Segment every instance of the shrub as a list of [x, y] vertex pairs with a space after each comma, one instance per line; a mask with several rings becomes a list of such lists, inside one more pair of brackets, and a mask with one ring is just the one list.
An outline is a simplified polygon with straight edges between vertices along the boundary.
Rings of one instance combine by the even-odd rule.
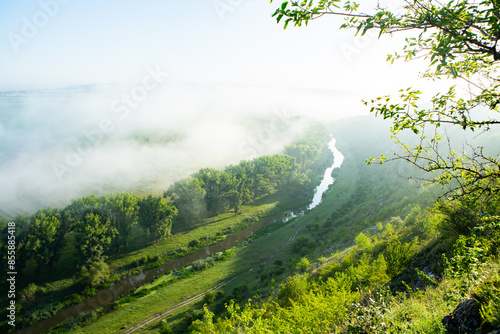
[[483, 328], [489, 330], [500, 327], [500, 278], [496, 277], [498, 278], [486, 281], [479, 286], [477, 291], [475, 295], [477, 300], [480, 304], [480, 311], [481, 317], [483, 321]]
[[301, 237], [297, 238], [293, 246], [292, 250], [294, 253], [298, 253], [299, 255], [303, 256], [307, 254], [313, 249], [316, 247], [316, 243], [312, 240], [306, 237]]
[[64, 302], [63, 302], [65, 306], [68, 306], [77, 304], [85, 300], [85, 297], [75, 293], [66, 298], [65, 298]]
[[282, 266], [283, 264], [283, 260], [279, 259], [276, 260], [272, 263], [277, 266]]
[[370, 238], [366, 235], [364, 233], [360, 233], [356, 236], [355, 241], [356, 245], [361, 251], [366, 252], [371, 252], [372, 248], [373, 250], [373, 245]]
[[185, 314], [185, 319], [184, 317], [185, 322], [189, 325], [193, 322], [195, 321], [203, 318], [204, 312], [203, 310], [195, 309], [191, 309], [193, 310], [188, 310]]
[[487, 260], [488, 247], [473, 235], [468, 237], [464, 236], [460, 236], [453, 246], [453, 256], [448, 260], [443, 254], [443, 259], [445, 266], [446, 273], [450, 276], [455, 277], [460, 277], [465, 274], [472, 274], [475, 278], [479, 275], [477, 271], [478, 267]]
[[384, 317], [387, 311], [388, 307], [386, 300], [388, 298], [387, 293], [375, 293], [374, 295], [369, 297], [364, 302], [351, 304], [352, 312], [351, 316], [349, 317], [348, 330], [349, 333], [387, 333], [388, 327], [384, 321]]
[[92, 321], [97, 317], [97, 312], [95, 311], [91, 311], [87, 313], [83, 313], [74, 318], [72, 318], [66, 321], [65, 324], [66, 329], [73, 329], [79, 326], [83, 325]]
[[203, 303], [208, 305], [212, 304], [215, 300], [216, 296], [216, 293], [214, 291], [210, 291], [205, 293], [203, 299]]
[[148, 255], [144, 255], [140, 261], [140, 264], [143, 265], [148, 263], [149, 261], [150, 260]]
[[162, 334], [172, 334], [173, 332], [172, 328], [170, 326], [165, 319], [160, 322], [160, 328], [159, 333]]
[[479, 225], [480, 220], [477, 214], [471, 209], [458, 202], [448, 202], [444, 203], [440, 203], [436, 204], [436, 210], [444, 216], [439, 226], [440, 229], [444, 235], [452, 236], [455, 237], [461, 235], [469, 235], [475, 227]]
[[202, 260], [198, 260], [192, 263], [192, 270], [195, 271], [200, 271], [208, 268], [213, 266], [214, 262], [214, 259], [211, 257], [207, 257], [207, 258]]
[[288, 277], [287, 281], [280, 285], [277, 296], [277, 301], [281, 307], [289, 307], [292, 305], [292, 301], [299, 301], [306, 292], [307, 290], [307, 280], [306, 276], [302, 275], [297, 275], [293, 277]]
[[240, 300], [246, 295], [249, 290], [247, 286], [246, 285], [243, 285], [233, 288], [232, 292], [232, 296], [233, 296], [235, 300]]
[[494, 255], [500, 253], [500, 216], [485, 215], [481, 219], [481, 225], [475, 228], [474, 232], [477, 236], [481, 237], [483, 241], [487, 244], [490, 254]]
[[199, 244], [199, 240], [195, 239], [191, 241], [190, 241], [188, 245], [190, 248], [197, 246]]
[[157, 262], [157, 261], [161, 260], [161, 256], [159, 255], [154, 255], [156, 256], [152, 256], [150, 257], [148, 262], [153, 263]]
[[308, 259], [303, 257], [298, 262], [295, 267], [298, 272], [302, 273], [306, 272], [308, 268], [310, 263]]
[[103, 261], [99, 261], [83, 267], [80, 274], [81, 279], [80, 280], [81, 284], [86, 287], [97, 287], [103, 283], [109, 278], [110, 274], [109, 266]]
[[418, 242], [418, 238], [415, 238], [411, 243], [407, 243], [403, 244], [398, 240], [389, 243], [385, 251], [384, 257], [386, 261], [387, 265], [387, 272], [390, 277], [394, 278], [401, 274], [414, 256], [415, 247]]
[[37, 295], [41, 292], [42, 292], [43, 288], [40, 287], [33, 283], [32, 283], [27, 286], [27, 287], [22, 290], [21, 289], [19, 300], [23, 305], [23, 307], [30, 308], [34, 306], [35, 299]]

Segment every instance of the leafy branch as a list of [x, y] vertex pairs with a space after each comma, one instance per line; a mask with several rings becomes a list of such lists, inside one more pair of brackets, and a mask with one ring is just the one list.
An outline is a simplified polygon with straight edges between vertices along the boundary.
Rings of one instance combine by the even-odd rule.
[[[469, 1], [465, 0], [452, 0], [444, 3], [433, 0], [405, 0], [400, 8], [383, 8], [379, 6], [367, 12], [361, 12], [359, 4], [349, 1], [334, 0], [286, 1], [272, 14], [279, 22], [284, 20], [284, 29], [292, 22], [296, 27], [326, 15], [340, 16], [345, 19], [340, 28], [354, 28], [357, 35], [363, 35], [374, 29], [379, 32], [379, 36], [398, 32], [417, 31], [417, 35], [407, 36], [401, 53], [396, 52], [387, 56], [387, 61], [422, 59], [429, 61], [429, 67], [422, 76], [432, 80], [444, 78], [461, 81], [468, 88], [460, 92], [455, 84], [446, 91], [435, 93], [428, 103], [421, 102], [422, 91], [410, 88], [401, 90], [397, 100], [385, 95], [363, 103], [377, 116], [393, 120], [391, 131], [394, 136], [407, 129], [419, 137], [421, 142], [412, 148], [400, 141], [402, 152], [395, 154], [395, 158], [407, 161], [429, 174], [437, 175], [431, 182], [450, 185], [450, 190], [445, 194], [482, 196], [498, 192], [500, 175], [498, 157], [484, 156], [482, 147], [468, 146], [469, 154], [456, 154], [449, 145], [446, 155], [438, 145], [442, 139], [437, 131], [445, 125], [472, 131], [488, 131], [493, 126], [500, 124], [500, 89], [498, 61], [500, 57], [500, 10], [498, 0]], [[428, 140], [424, 135], [429, 127], [434, 128], [434, 135]], [[391, 161], [384, 157], [378, 159], [370, 158], [367, 163]]]

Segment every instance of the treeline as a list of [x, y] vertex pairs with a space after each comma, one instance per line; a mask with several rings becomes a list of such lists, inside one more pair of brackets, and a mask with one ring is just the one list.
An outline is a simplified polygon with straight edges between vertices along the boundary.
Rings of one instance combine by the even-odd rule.
[[[51, 269], [60, 258], [67, 244], [72, 243], [76, 268], [68, 270], [81, 270], [82, 275], [93, 268], [98, 272], [88, 274], [96, 277], [108, 270], [105, 260], [112, 252], [119, 253], [127, 250], [133, 232], [148, 234], [151, 241], [158, 241], [170, 236], [174, 217], [180, 216], [175, 222], [189, 224], [199, 222], [206, 217], [213, 216], [233, 210], [236, 215], [241, 211], [241, 205], [271, 193], [279, 188], [289, 190], [289, 194], [299, 194], [311, 189], [312, 176], [318, 171], [311, 170], [312, 166], [319, 158], [327, 145], [329, 134], [323, 127], [313, 127], [302, 139], [286, 147], [285, 154], [261, 157], [219, 170], [208, 168], [202, 169], [190, 177], [177, 182], [164, 192], [164, 197], [157, 195], [150, 195], [144, 198], [130, 193], [120, 193], [101, 196], [91, 195], [74, 200], [63, 209], [44, 208], [32, 215], [19, 215], [14, 219], [16, 243], [15, 248], [16, 258], [15, 266], [20, 275], [31, 260], [36, 266], [36, 272], [40, 273], [44, 269]], [[0, 248], [4, 265], [8, 262], [8, 246], [9, 228], [6, 220], [0, 220], [2, 235], [0, 239]]]
[[[23, 309], [18, 325], [27, 326], [49, 316], [65, 305], [73, 304], [95, 293], [97, 289], [132, 272], [137, 266], [137, 260], [121, 262], [119, 266], [109, 261], [110, 257], [127, 258], [131, 250], [146, 248], [150, 242], [157, 242], [170, 236], [174, 225], [180, 230], [206, 218], [231, 211], [238, 215], [243, 205], [277, 191], [283, 192], [277, 196], [288, 205], [304, 202], [312, 195], [314, 186], [318, 182], [326, 165], [331, 163], [331, 154], [327, 147], [330, 135], [322, 126], [311, 128], [303, 138], [285, 148], [284, 154], [260, 157], [250, 161], [243, 161], [237, 165], [231, 165], [222, 170], [204, 168], [187, 178], [177, 182], [161, 195], [140, 196], [130, 193], [119, 193], [100, 196], [92, 195], [72, 200], [70, 204], [60, 209], [44, 208], [31, 215], [19, 215], [11, 222], [0, 218], [0, 261], [5, 268], [11, 260], [21, 279], [18, 283], [18, 307]], [[72, 281], [64, 284], [64, 288], [57, 288], [60, 280]], [[15, 264], [9, 257], [9, 251], [15, 252]], [[15, 244], [9, 244], [10, 235], [15, 235]], [[150, 258], [160, 259], [160, 254], [152, 254]], [[0, 279], [6, 279], [4, 270]]]
[[[43, 209], [30, 216], [26, 215], [21, 215], [15, 218], [16, 234], [16, 267], [18, 272], [22, 273], [28, 261], [33, 260], [36, 264], [38, 273], [43, 268], [51, 269], [60, 256], [67, 242], [69, 233], [74, 233], [73, 244], [75, 250], [74, 254], [79, 269], [105, 260], [107, 253], [113, 250], [119, 252], [122, 248], [127, 248], [133, 226], [137, 224], [156, 241], [170, 235], [173, 217], [177, 214], [177, 210], [174, 206], [170, 205], [160, 196], [150, 195], [144, 198], [128, 193], [121, 193], [102, 196], [92, 195], [74, 200], [65, 209]], [[1, 247], [7, 247], [7, 243], [3, 242]], [[3, 235], [7, 235], [5, 229]]]
[[259, 157], [250, 161], [243, 161], [236, 165], [231, 165], [222, 170], [207, 168], [201, 169], [190, 177], [174, 183], [164, 194], [166, 198], [171, 198], [180, 212], [180, 216], [187, 225], [197, 223], [205, 218], [225, 213], [231, 210], [236, 214], [240, 212], [242, 204], [246, 204], [280, 189], [287, 190], [292, 197], [302, 195], [306, 192], [311, 190], [311, 184], [316, 171], [312, 167], [318, 160], [326, 147], [330, 136], [324, 128], [317, 127], [302, 139], [286, 147], [283, 154]]

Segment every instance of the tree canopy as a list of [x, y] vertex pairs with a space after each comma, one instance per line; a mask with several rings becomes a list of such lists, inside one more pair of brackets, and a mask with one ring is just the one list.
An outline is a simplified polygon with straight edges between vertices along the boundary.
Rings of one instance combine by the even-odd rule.
[[167, 237], [171, 234], [172, 222], [173, 217], [177, 215], [178, 211], [176, 207], [168, 205], [163, 198], [163, 197], [150, 194], [147, 198], [142, 199], [139, 203], [140, 205], [138, 213], [139, 224], [151, 234], [153, 235], [156, 241]]
[[[438, 2], [433, 0], [403, 0], [400, 7], [386, 8], [379, 4], [373, 11], [363, 13], [360, 4], [349, 1], [333, 0], [305, 1], [284, 1], [274, 14], [278, 22], [284, 22], [284, 29], [291, 23], [296, 26], [307, 25], [309, 21], [325, 16], [338, 16], [345, 19], [339, 28], [354, 28], [357, 35], [363, 35], [374, 28], [380, 35], [401, 32], [407, 34], [402, 50], [388, 55], [389, 62], [400, 59], [408, 61], [418, 58], [425, 59], [430, 67], [422, 75], [431, 80], [448, 79], [454, 84], [442, 92], [434, 92], [430, 101], [423, 101], [421, 91], [411, 88], [402, 89], [398, 97], [383, 96], [364, 102], [376, 116], [393, 120], [391, 131], [395, 137], [402, 130], [409, 130], [418, 136], [418, 144], [409, 146], [401, 141], [402, 153], [397, 153], [394, 159], [404, 159], [424, 170], [438, 175], [428, 181], [449, 186], [447, 194], [462, 197], [469, 197], [474, 201], [481, 197], [486, 197], [500, 193], [500, 162], [498, 156], [488, 156], [480, 146], [465, 145], [461, 153], [454, 152], [444, 129], [452, 127], [470, 131], [488, 131], [494, 126], [500, 124], [499, 105], [500, 100], [498, 70], [500, 55], [498, 44], [500, 37], [500, 2], [491, 0]], [[384, 162], [387, 158], [382, 156], [377, 159], [371, 158], [367, 162]], [[442, 143], [448, 139], [448, 145]]]

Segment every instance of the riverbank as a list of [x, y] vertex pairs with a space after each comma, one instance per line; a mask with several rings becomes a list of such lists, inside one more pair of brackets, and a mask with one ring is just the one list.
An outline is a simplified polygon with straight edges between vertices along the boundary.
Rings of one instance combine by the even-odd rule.
[[[249, 204], [241, 206], [236, 215], [232, 212], [205, 219], [197, 224], [186, 225], [181, 229], [174, 226], [173, 235], [166, 240], [147, 245], [149, 241], [144, 239], [144, 234], [137, 233], [138, 225], [134, 226], [129, 241], [127, 252], [111, 255], [107, 261], [113, 275], [110, 283], [115, 282], [115, 287], [106, 282], [105, 288], [86, 290], [80, 295], [77, 278], [64, 275], [69, 273], [66, 268], [73, 267], [74, 261], [73, 235], [69, 234], [65, 249], [62, 253], [61, 260], [56, 263], [52, 271], [42, 272], [36, 280], [37, 287], [36, 304], [27, 309], [23, 309], [23, 315], [32, 314], [29, 318], [22, 319], [32, 323], [38, 319], [55, 314], [67, 315], [57, 318], [56, 322], [50, 323], [50, 327], [82, 312], [92, 312], [104, 309], [108, 311], [108, 306], [120, 295], [131, 288], [135, 289], [138, 286], [130, 283], [135, 281], [140, 285], [150, 280], [137, 277], [150, 275], [145, 273], [145, 269], [160, 266], [163, 261], [170, 258], [187, 254], [192, 255], [199, 251], [211, 253], [203, 249], [207, 244], [226, 239], [235, 232], [266, 216], [275, 214], [279, 212], [294, 211], [298, 208], [305, 208], [312, 195], [303, 190], [297, 195], [289, 186], [256, 199]], [[321, 175], [327, 161], [331, 164], [331, 152], [325, 149], [310, 164], [313, 172], [307, 171], [311, 178], [308, 184], [319, 183]], [[36, 266], [32, 263], [28, 263], [24, 278], [33, 277]], [[60, 308], [72, 304], [76, 306], [73, 312], [66, 312]], [[117, 283], [120, 279], [128, 284], [123, 284], [124, 288], [116, 289]], [[152, 271], [150, 278], [164, 273]], [[82, 303], [83, 297], [91, 297], [88, 301]], [[39, 320], [32, 328], [41, 327]], [[193, 256], [189, 262], [201, 259]], [[318, 181], [313, 180], [318, 174]], [[185, 264], [177, 264], [176, 268]], [[279, 216], [276, 220], [282, 220]], [[135, 274], [139, 270], [139, 275]]]
[[[96, 310], [113, 310], [109, 308], [119, 296], [130, 290], [152, 281], [155, 277], [169, 271], [181, 268], [197, 260], [205, 258], [212, 253], [220, 252], [233, 247], [244, 240], [255, 230], [271, 223], [282, 219], [283, 213], [280, 204], [285, 198], [285, 194], [278, 192], [259, 200], [251, 206], [244, 206], [242, 215], [227, 214], [216, 217], [192, 230], [179, 233], [173, 237], [173, 242], [162, 245], [157, 244], [134, 254], [126, 260], [118, 258], [116, 262], [110, 261], [111, 265], [121, 268], [127, 268], [128, 264], [133, 263], [144, 258], [150, 258], [154, 254], [168, 253], [170, 249], [179, 249], [190, 254], [168, 260], [160, 266], [147, 270], [148, 265], [147, 261], [139, 268], [145, 268], [137, 274], [133, 273], [138, 271], [134, 268], [126, 270], [132, 274], [110, 287], [98, 291], [95, 295], [68, 308], [61, 309], [52, 316], [37, 323], [17, 331], [15, 333], [42, 333], [81, 314], [88, 314]], [[220, 241], [213, 244], [201, 247], [197, 245], [192, 247], [192, 253], [187, 245], [194, 240], [199, 240], [201, 235], [208, 240]], [[236, 232], [228, 235], [223, 233], [234, 229]], [[247, 226], [240, 230], [241, 225]], [[245, 223], [249, 221], [253, 224]]]
[[[274, 260], [279, 260], [277, 255], [286, 252], [289, 258], [289, 247], [294, 242], [298, 232], [311, 221], [303, 218], [298, 224], [295, 219], [283, 219], [288, 215], [282, 215], [278, 221], [260, 230], [252, 237], [234, 250], [229, 258], [217, 263], [213, 266], [186, 278], [142, 296], [131, 303], [123, 304], [112, 312], [103, 316], [97, 321], [82, 328], [75, 329], [72, 333], [111, 333], [123, 331], [129, 333], [143, 328], [137, 325], [145, 319], [151, 319], [146, 327], [150, 328], [156, 326], [155, 321], [172, 312], [164, 312], [169, 310], [182, 312], [184, 307], [188, 307], [188, 304], [201, 298], [202, 294], [212, 291], [215, 286], [218, 294], [226, 295], [237, 290], [246, 291], [248, 286], [257, 281], [262, 281], [262, 273], [264, 265], [273, 263]], [[343, 159], [334, 159], [334, 166], [328, 168], [323, 180], [331, 178], [331, 171], [341, 166]], [[278, 281], [284, 278], [287, 272], [283, 267], [275, 272], [274, 279]], [[317, 186], [316, 191], [321, 192], [319, 199], [328, 188]], [[334, 147], [334, 139], [329, 145], [332, 152], [338, 152]], [[148, 289], [153, 285], [159, 283], [152, 283], [141, 288]], [[303, 212], [305, 208], [297, 211]], [[312, 202], [307, 206], [311, 207]], [[174, 323], [174, 325], [183, 325]]]
[[[267, 246], [280, 245], [287, 241], [289, 238], [286, 228], [280, 233], [274, 233], [273, 235], [278, 238], [272, 242], [268, 243], [264, 245], [259, 246], [259, 247], [251, 252], [253, 255], [251, 256], [259, 256], [261, 253], [267, 256], [272, 253], [275, 249], [269, 249], [269, 247]], [[253, 264], [254, 264], [254, 262], [255, 261], [245, 262], [244, 263], [242, 267], [237, 266], [236, 270], [233, 268], [228, 271], [228, 273], [232, 274], [236, 271], [236, 272], [240, 272], [242, 270], [247, 270], [250, 268], [247, 268], [248, 263]], [[224, 266], [229, 266], [229, 268], [233, 267], [234, 265], [235, 264], [230, 261], [228, 262], [224, 261], [224, 263], [216, 267], [220, 269], [225, 267], [221, 267], [221, 265]], [[279, 217], [267, 217], [271, 220], [278, 220], [278, 221], [283, 219], [283, 215]], [[106, 315], [102, 318], [106, 318], [110, 317], [112, 319], [114, 318], [113, 314], [116, 314], [116, 310], [108, 315]], [[278, 204], [281, 202], [279, 201], [275, 202], [273, 202], [274, 208], [275, 209], [280, 207]], [[173, 289], [177, 292], [181, 292], [181, 295], [184, 295], [183, 290], [184, 289], [180, 289], [177, 288]], [[204, 278], [211, 282], [210, 275], [209, 275], [205, 277], [205, 274], [203, 274]], [[144, 302], [147, 298], [141, 298], [141, 299], [138, 305], [139, 305]], [[126, 309], [130, 312], [131, 307], [128, 303]], [[152, 295], [159, 295], [163, 294], [157, 291]], [[144, 312], [140, 310], [139, 315], [140, 316], [144, 316]], [[154, 299], [153, 300], [153, 304], [155, 305], [159, 305]], [[119, 319], [123, 320], [121, 316], [119, 314], [118, 316], [118, 321]], [[109, 328], [109, 325], [106, 325], [105, 328]], [[291, 226], [293, 227], [291, 228], [295, 230], [295, 226]], [[176, 281], [176, 287], [178, 287], [178, 283]], [[150, 306], [146, 307], [149, 311], [150, 307]], [[167, 307], [169, 306], [162, 306], [161, 308]], [[282, 240], [280, 240], [281, 236], [283, 236]], [[94, 332], [92, 328], [90, 332]], [[185, 280], [181, 280], [179, 283], [184, 281]], [[209, 252], [208, 251], [207, 255], [211, 253]], [[164, 292], [164, 289], [160, 290]], [[155, 310], [155, 307], [151, 308]], [[102, 321], [98, 321], [99, 323]], [[277, 196], [277, 194], [274, 195]], [[237, 258], [239, 258], [238, 255]], [[224, 272], [224, 270], [221, 271]], [[284, 233], [283, 235], [281, 234]], [[204, 285], [199, 285], [202, 286]], [[135, 302], [134, 305], [136, 304]]]

